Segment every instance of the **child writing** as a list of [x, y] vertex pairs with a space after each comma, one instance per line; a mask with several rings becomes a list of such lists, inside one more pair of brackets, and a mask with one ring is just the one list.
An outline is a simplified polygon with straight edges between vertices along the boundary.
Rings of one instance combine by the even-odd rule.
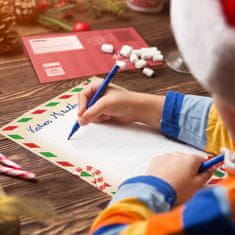
[[79, 109], [78, 120], [81, 125], [85, 125], [91, 122], [101, 122], [109, 120], [114, 120], [126, 124], [134, 122], [142, 122], [161, 130], [163, 134], [171, 138], [182, 141], [208, 152], [218, 154], [222, 151], [225, 156], [225, 164], [228, 170], [228, 177], [215, 187], [208, 187], [202, 188], [213, 172], [213, 168], [204, 173], [198, 174], [198, 170], [203, 160], [198, 156], [180, 153], [164, 154], [153, 159], [145, 175], [128, 179], [120, 185], [117, 193], [108, 206], [98, 217], [89, 232], [96, 235], [130, 234], [137, 235], [146, 234], [155, 235], [192, 234], [202, 235], [207, 234], [220, 235], [224, 234], [229, 235], [235, 234], [235, 158], [233, 144], [235, 137], [235, 32], [235, 0], [199, 0], [195, 1], [181, 0], [172, 1], [171, 10], [172, 23], [177, 43], [191, 71], [199, 81], [211, 94], [213, 98], [186, 95], [171, 91], [167, 93], [166, 97], [132, 92], [118, 86], [111, 84], [102, 98], [93, 106], [86, 111], [87, 102], [100, 85], [101, 80], [93, 81], [79, 96]]

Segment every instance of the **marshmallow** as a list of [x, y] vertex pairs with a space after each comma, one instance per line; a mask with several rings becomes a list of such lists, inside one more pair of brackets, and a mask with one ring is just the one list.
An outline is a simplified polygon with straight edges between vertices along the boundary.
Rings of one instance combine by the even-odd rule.
[[119, 69], [124, 69], [126, 67], [127, 63], [126, 62], [121, 60], [117, 60], [116, 62], [116, 66], [117, 65], [121, 68]]
[[157, 47], [148, 47], [146, 48], [141, 48], [142, 51], [148, 51], [151, 52], [149, 51], [154, 52], [159, 51]]
[[138, 59], [135, 63], [135, 68], [140, 69], [146, 66], [147, 64], [147, 62], [145, 60], [141, 59], [139, 61]]
[[157, 53], [153, 55], [152, 59], [154, 62], [159, 61], [163, 61], [164, 58], [162, 54], [160, 53], [161, 54]]
[[141, 56], [141, 52], [142, 54], [141, 49], [134, 49], [132, 52], [132, 53], [138, 55], [136, 56]]
[[144, 59], [152, 59], [153, 55], [154, 54], [150, 51], [145, 51], [143, 50], [141, 54], [141, 58]]
[[114, 49], [114, 46], [111, 44], [102, 44], [101, 47], [101, 51], [103, 51], [105, 53], [111, 53], [109, 54], [113, 53]]
[[124, 47], [123, 45], [120, 51], [120, 55], [124, 56], [125, 57], [129, 57], [133, 49], [132, 47], [128, 45], [124, 45]]
[[152, 59], [155, 54], [161, 54], [161, 52], [155, 47], [151, 47], [147, 48], [142, 48], [141, 51], [141, 58], [144, 59]]
[[142, 73], [148, 77], [152, 77], [154, 74], [155, 73], [153, 69], [146, 67], [145, 67], [142, 72], [144, 72]]
[[161, 51], [155, 51], [153, 54], [153, 56], [162, 55]]
[[135, 63], [138, 59], [138, 56], [136, 54], [132, 52], [129, 59], [131, 63]]

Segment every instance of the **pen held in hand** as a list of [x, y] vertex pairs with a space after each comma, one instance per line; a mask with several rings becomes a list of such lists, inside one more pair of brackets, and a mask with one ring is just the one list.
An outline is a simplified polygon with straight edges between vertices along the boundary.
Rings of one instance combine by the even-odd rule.
[[220, 155], [219, 155], [209, 160], [202, 163], [199, 169], [198, 173], [200, 173], [204, 172], [210, 168], [223, 161], [224, 161], [224, 155], [222, 154]]
[[[87, 108], [91, 107], [103, 94], [109, 83], [116, 73], [117, 71], [120, 67], [119, 65], [115, 64], [112, 68], [111, 70], [106, 76], [101, 85], [92, 97], [87, 106]], [[71, 138], [78, 129], [79, 129], [80, 125], [79, 125], [78, 121], [76, 121], [72, 128], [72, 129], [68, 137], [68, 140], [72, 139]]]

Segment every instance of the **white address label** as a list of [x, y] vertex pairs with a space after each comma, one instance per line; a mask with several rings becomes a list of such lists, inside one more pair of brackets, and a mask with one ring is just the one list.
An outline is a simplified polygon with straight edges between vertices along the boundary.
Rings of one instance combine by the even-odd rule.
[[34, 39], [30, 39], [29, 42], [32, 48], [34, 54], [39, 54], [50, 53], [61, 52], [66, 51], [83, 49], [83, 46], [77, 36], [62, 36], [58, 37], [42, 38]]

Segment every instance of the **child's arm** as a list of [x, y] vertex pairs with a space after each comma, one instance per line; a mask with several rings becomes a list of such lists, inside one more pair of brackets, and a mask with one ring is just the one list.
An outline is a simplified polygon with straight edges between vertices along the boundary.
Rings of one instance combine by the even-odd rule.
[[186, 95], [171, 91], [167, 93], [163, 109], [160, 129], [163, 134], [167, 136], [181, 141], [196, 147], [205, 151], [217, 154], [220, 152], [221, 147], [226, 147], [232, 150], [233, 146], [231, 138], [227, 130], [224, 126], [213, 103], [211, 98], [207, 97], [198, 96], [190, 95]]
[[87, 124], [91, 122], [100, 122], [108, 120], [114, 120], [126, 124], [134, 122], [142, 122], [161, 130], [163, 134], [191, 145], [203, 150], [216, 154], [220, 153], [220, 148], [223, 147], [232, 148], [232, 141], [227, 131], [224, 127], [220, 118], [216, 110], [211, 98], [191, 95], [183, 95], [183, 94], [171, 91], [167, 93], [166, 97], [162, 96], [133, 92], [111, 83], [103, 97], [101, 97], [97, 103], [87, 110], [86, 107], [89, 99], [99, 86], [102, 81], [100, 78], [90, 84], [79, 95], [79, 111], [78, 120], [81, 125]]
[[140, 235], [144, 234], [161, 235], [177, 235], [182, 234], [193, 235], [198, 234], [203, 235], [214, 234], [223, 234], [230, 235], [235, 234], [235, 177], [224, 181], [222, 186], [204, 189], [200, 191], [184, 205], [177, 207], [171, 211], [167, 211], [175, 204], [176, 196], [183, 199], [187, 190], [192, 192], [203, 184], [210, 175], [211, 172], [198, 175], [195, 169], [198, 168], [201, 162], [197, 157], [190, 155], [183, 155], [179, 154], [170, 154], [157, 157], [153, 160], [151, 166], [147, 172], [149, 176], [141, 176], [129, 179], [121, 185], [116, 195], [109, 206], [101, 213], [94, 223], [89, 234], [100, 235], [120, 234], [123, 235]]
[[78, 120], [81, 125], [85, 125], [91, 122], [100, 122], [112, 120], [125, 124], [136, 122], [141, 122], [159, 129], [162, 110], [165, 98], [164, 96], [160, 96], [143, 93], [139, 93], [131, 91], [121, 87], [110, 83], [104, 94], [93, 106], [87, 109], [87, 105], [90, 98], [96, 91], [100, 86], [102, 79], [96, 79], [89, 84], [80, 94], [79, 92], [78, 101], [79, 106], [78, 115]]

